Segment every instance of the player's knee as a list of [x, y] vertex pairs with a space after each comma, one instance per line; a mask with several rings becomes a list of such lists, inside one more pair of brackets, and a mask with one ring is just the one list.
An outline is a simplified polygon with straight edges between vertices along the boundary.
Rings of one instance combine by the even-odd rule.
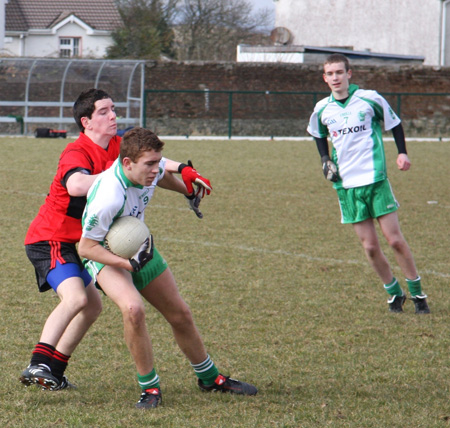
[[366, 254], [368, 258], [372, 259], [377, 257], [381, 250], [378, 244], [375, 242], [369, 241], [367, 241], [362, 243]]
[[102, 306], [102, 301], [100, 299], [96, 299], [93, 301], [90, 300], [86, 308], [85, 309], [86, 316], [90, 318], [91, 320], [95, 321], [98, 317], [102, 311], [103, 305]]
[[389, 245], [394, 251], [399, 252], [403, 252], [407, 247], [406, 241], [404, 239], [401, 235], [395, 235], [387, 238], [387, 241]]
[[68, 308], [66, 309], [74, 314], [80, 313], [78, 312], [85, 310], [88, 306], [88, 299], [86, 295], [84, 294], [78, 293], [78, 294], [70, 296], [68, 296], [63, 299], [63, 303]]
[[190, 327], [194, 324], [192, 313], [190, 309], [187, 305], [184, 305], [175, 312], [171, 314], [168, 320], [171, 325], [174, 329], [182, 329]]
[[130, 325], [134, 328], [141, 326], [145, 321], [145, 308], [141, 302], [130, 302], [122, 308], [122, 313], [124, 322]]

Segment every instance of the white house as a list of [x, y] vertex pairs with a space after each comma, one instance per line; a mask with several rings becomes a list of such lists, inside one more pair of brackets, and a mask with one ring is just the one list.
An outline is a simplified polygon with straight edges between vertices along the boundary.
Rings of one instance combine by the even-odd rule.
[[4, 43], [0, 48], [2, 56], [25, 57], [94, 58], [102, 58], [106, 52], [106, 48], [112, 44], [111, 32], [120, 26], [122, 22], [116, 6], [114, 0], [6, 0], [5, 15], [6, 19]]
[[274, 0], [276, 10], [275, 29], [276, 44], [281, 45], [352, 49], [356, 51], [405, 56], [424, 57], [424, 64], [435, 66], [450, 66], [450, 0], [308, 0]]

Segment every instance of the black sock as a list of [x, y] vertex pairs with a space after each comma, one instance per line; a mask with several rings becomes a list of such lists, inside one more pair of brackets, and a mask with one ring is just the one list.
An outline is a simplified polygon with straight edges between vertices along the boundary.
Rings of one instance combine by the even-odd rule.
[[62, 380], [65, 371], [67, 367], [70, 356], [68, 356], [59, 352], [59, 351], [55, 350], [52, 361], [51, 360], [50, 366], [52, 374], [60, 381]]
[[33, 351], [31, 360], [30, 365], [44, 364], [49, 367], [52, 360], [55, 349], [53, 346], [45, 343], [39, 342], [35, 347]]

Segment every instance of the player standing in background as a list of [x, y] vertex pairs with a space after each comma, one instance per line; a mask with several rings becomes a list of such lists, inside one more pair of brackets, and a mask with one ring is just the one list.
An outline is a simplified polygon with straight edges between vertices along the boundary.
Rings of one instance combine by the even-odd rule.
[[[166, 160], [161, 153], [164, 144], [152, 131], [136, 127], [124, 134], [119, 158], [110, 169], [99, 176], [89, 192], [83, 219], [83, 231], [79, 246], [79, 254], [87, 259], [86, 266], [101, 288], [114, 302], [122, 312], [125, 340], [136, 366], [138, 382], [142, 390], [141, 397], [136, 407], [145, 409], [157, 407], [162, 401], [159, 377], [154, 367], [152, 346], [145, 320], [145, 308], [142, 297], [158, 310], [170, 324], [177, 344], [188, 359], [197, 377], [200, 389], [204, 391], [216, 391], [255, 396], [257, 390], [254, 386], [221, 375], [208, 354], [195, 324], [189, 307], [180, 295], [174, 278], [166, 262], [155, 248], [146, 244], [129, 261], [106, 250], [102, 244], [111, 225], [116, 218], [133, 215], [144, 222], [144, 212], [150, 201], [156, 186], [185, 194], [186, 186], [166, 169]], [[179, 166], [181, 174], [187, 166], [183, 164]]]
[[[51, 184], [49, 193], [38, 214], [31, 224], [25, 238], [26, 253], [35, 268], [37, 282], [40, 293], [52, 288], [57, 294], [61, 301], [48, 317], [43, 328], [40, 339], [33, 351], [29, 366], [23, 372], [19, 380], [25, 385], [38, 384], [47, 389], [55, 390], [73, 387], [64, 375], [70, 356], [89, 328], [101, 312], [102, 307], [100, 295], [77, 253], [76, 244], [81, 236], [81, 218], [86, 202], [86, 194], [97, 175], [109, 167], [118, 158], [121, 138], [117, 136], [117, 129], [115, 108], [112, 98], [105, 92], [98, 89], [90, 89], [80, 94], [73, 107], [74, 118], [81, 131], [78, 139], [66, 147], [60, 157], [56, 174]], [[201, 217], [198, 207], [201, 196], [194, 195], [192, 184], [197, 177], [194, 168], [186, 167], [183, 179], [191, 190], [189, 199], [190, 207]], [[167, 168], [173, 172], [178, 171], [180, 163], [167, 159]]]
[[[311, 117], [307, 130], [315, 139], [321, 157], [323, 169], [326, 178], [333, 182], [338, 195], [341, 213], [341, 223], [351, 223], [364, 249], [369, 262], [384, 284], [384, 288], [390, 296], [388, 300], [389, 310], [393, 312], [402, 312], [406, 296], [394, 275], [388, 261], [381, 249], [373, 219], [378, 220], [382, 233], [393, 251], [397, 262], [406, 278], [406, 282], [417, 314], [425, 314], [430, 312], [426, 299], [421, 287], [421, 279], [417, 272], [413, 256], [407, 243], [401, 232], [397, 212], [399, 205], [395, 198], [388, 179], [382, 135], [381, 121], [384, 121], [385, 130], [391, 130], [398, 150], [397, 165], [401, 171], [408, 171], [411, 165], [407, 154], [403, 128], [400, 120], [388, 104], [386, 100], [375, 91], [363, 90], [349, 82], [352, 75], [348, 59], [339, 53], [328, 56], [324, 64], [323, 78], [331, 90], [330, 96], [318, 102]], [[327, 136], [332, 141], [332, 155], [330, 160]]]

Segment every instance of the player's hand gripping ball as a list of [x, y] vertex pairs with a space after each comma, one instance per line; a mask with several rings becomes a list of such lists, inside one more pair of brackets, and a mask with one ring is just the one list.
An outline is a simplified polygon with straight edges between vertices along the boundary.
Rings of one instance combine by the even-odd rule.
[[154, 248], [153, 243], [153, 238], [151, 234], [150, 234], [149, 238], [146, 239], [142, 245], [138, 250], [129, 260], [134, 272], [139, 272], [153, 257], [153, 252]]
[[339, 178], [338, 176], [337, 169], [336, 165], [330, 160], [329, 156], [326, 155], [321, 158], [322, 162], [323, 172], [326, 179], [333, 182], [337, 182]]
[[106, 249], [119, 256], [128, 259], [134, 256], [147, 240], [147, 247], [149, 247], [148, 241], [151, 236], [149, 230], [144, 222], [133, 216], [123, 216], [114, 221], [104, 240], [104, 245]]

